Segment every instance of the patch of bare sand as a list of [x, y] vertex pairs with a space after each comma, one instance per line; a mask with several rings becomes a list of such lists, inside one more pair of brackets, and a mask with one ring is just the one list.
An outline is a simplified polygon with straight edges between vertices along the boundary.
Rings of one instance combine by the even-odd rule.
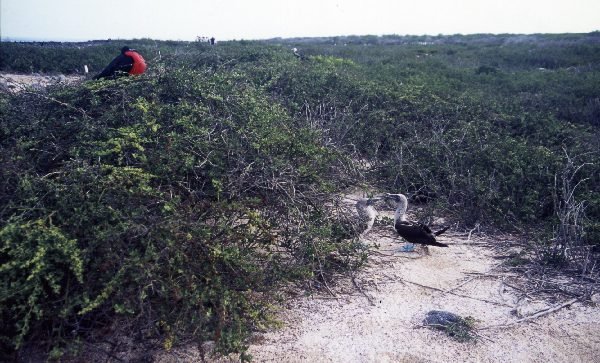
[[[600, 351], [600, 316], [598, 307], [577, 302], [570, 306], [534, 320], [509, 326], [480, 330], [481, 337], [476, 342], [460, 343], [441, 332], [422, 327], [424, 317], [429, 310], [445, 310], [465, 317], [470, 316], [475, 319], [477, 328], [513, 323], [518, 319], [517, 310], [528, 315], [548, 307], [548, 302], [523, 299], [519, 292], [503, 283], [502, 274], [496, 273], [499, 263], [494, 251], [489, 245], [500, 241], [478, 239], [456, 234], [447, 234], [439, 237], [439, 241], [451, 244], [450, 248], [430, 248], [431, 256], [422, 256], [416, 253], [399, 252], [399, 240], [392, 235], [390, 227], [378, 226], [366, 237], [380, 245], [379, 252], [371, 256], [367, 267], [354, 278], [361, 290], [357, 290], [350, 281], [343, 281], [333, 288], [337, 296], [323, 295], [297, 298], [279, 312], [285, 328], [258, 335], [248, 351], [256, 362], [598, 362]], [[195, 348], [190, 347], [155, 357], [158, 362], [189, 362], [200, 361], [200, 356]], [[236, 358], [216, 360], [232, 362]]]
[[72, 84], [84, 80], [85, 76], [75, 75], [52, 75], [30, 74], [20, 74], [0, 73], [0, 91], [5, 90], [11, 92], [18, 92], [27, 87], [39, 88], [41, 89], [53, 84], [63, 83], [64, 84]]
[[[600, 351], [600, 322], [597, 308], [575, 303], [571, 309], [563, 309], [534, 321], [510, 327], [481, 331], [485, 337], [474, 343], [458, 343], [440, 332], [418, 327], [429, 310], [444, 310], [476, 319], [478, 327], [503, 324], [517, 319], [513, 311], [519, 299], [494, 279], [477, 278], [453, 291], [456, 295], [423, 287], [407, 281], [448, 291], [470, 278], [469, 272], [487, 272], [497, 264], [485, 248], [468, 245], [466, 240], [450, 235], [440, 240], [455, 243], [451, 248], [433, 250], [431, 255], [422, 258], [374, 257], [370, 266], [359, 277], [373, 304], [361, 295], [342, 296], [338, 299], [307, 297], [294, 302], [281, 314], [288, 327], [282, 330], [269, 332], [261, 344], [252, 345], [249, 351], [258, 362], [525, 362], [596, 362]], [[390, 251], [398, 247], [380, 239], [383, 249]]]

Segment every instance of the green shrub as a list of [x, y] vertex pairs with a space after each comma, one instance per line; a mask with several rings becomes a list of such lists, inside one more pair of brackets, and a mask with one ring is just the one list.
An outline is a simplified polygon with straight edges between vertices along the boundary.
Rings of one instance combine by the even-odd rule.
[[52, 217], [48, 216], [47, 220], [36, 220], [28, 222], [13, 220], [0, 229], [0, 273], [2, 277], [0, 281], [0, 302], [2, 321], [1, 326], [3, 333], [2, 345], [13, 344], [18, 347], [30, 333], [37, 335], [35, 329], [30, 329], [40, 321], [57, 320], [58, 326], [52, 328], [61, 330], [60, 325], [66, 324], [67, 317], [77, 312], [77, 302], [68, 300], [69, 294], [78, 289], [83, 281], [83, 267], [82, 252], [76, 240], [68, 238], [60, 229], [52, 225]]
[[[295, 281], [328, 278], [328, 271], [352, 268], [361, 261], [361, 246], [353, 242], [351, 230], [334, 228], [340, 222], [325, 211], [337, 187], [330, 180], [344, 178], [344, 171], [337, 166], [343, 158], [333, 149], [323, 146], [321, 132], [293, 123], [278, 104], [271, 102], [264, 92], [234, 72], [208, 73], [175, 68], [146, 77], [94, 82], [71, 88], [56, 89], [49, 98], [28, 94], [14, 96], [3, 110], [2, 173], [2, 237], [1, 272], [2, 290], [3, 342], [12, 349], [18, 349], [26, 339], [44, 339], [59, 355], [61, 346], [81, 339], [94, 340], [99, 329], [141, 338], [146, 342], [159, 341], [165, 349], [185, 340], [216, 340], [219, 352], [244, 352], [244, 339], [253, 330], [268, 325], [270, 307], [280, 285]], [[46, 277], [41, 277], [25, 263], [52, 245], [40, 268]], [[48, 307], [42, 303], [42, 294], [54, 294]], [[327, 259], [331, 253], [346, 257], [340, 260]]]

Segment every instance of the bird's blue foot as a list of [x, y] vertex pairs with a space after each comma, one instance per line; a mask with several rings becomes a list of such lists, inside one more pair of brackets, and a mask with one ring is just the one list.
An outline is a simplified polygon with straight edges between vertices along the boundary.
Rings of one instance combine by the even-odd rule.
[[400, 248], [400, 252], [413, 252], [414, 250], [414, 244], [410, 243], [408, 243], [406, 244]]

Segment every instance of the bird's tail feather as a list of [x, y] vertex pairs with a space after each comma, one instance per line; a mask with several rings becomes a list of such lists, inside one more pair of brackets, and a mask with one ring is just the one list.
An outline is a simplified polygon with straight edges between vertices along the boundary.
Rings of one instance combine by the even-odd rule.
[[443, 233], [450, 228], [450, 226], [446, 226], [446, 227], [440, 230], [433, 233], [436, 236], [438, 236]]

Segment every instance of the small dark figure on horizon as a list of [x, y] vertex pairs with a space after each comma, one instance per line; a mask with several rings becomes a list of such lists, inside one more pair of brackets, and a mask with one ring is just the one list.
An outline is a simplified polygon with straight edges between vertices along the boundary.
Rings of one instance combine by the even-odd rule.
[[216, 39], [213, 37], [210, 38], [210, 43], [211, 45], [215, 45], [215, 43]]
[[121, 54], [111, 61], [111, 63], [100, 73], [92, 79], [111, 78], [128, 75], [138, 75], [143, 73], [146, 69], [146, 63], [142, 56], [135, 50], [126, 46], [121, 49]]

